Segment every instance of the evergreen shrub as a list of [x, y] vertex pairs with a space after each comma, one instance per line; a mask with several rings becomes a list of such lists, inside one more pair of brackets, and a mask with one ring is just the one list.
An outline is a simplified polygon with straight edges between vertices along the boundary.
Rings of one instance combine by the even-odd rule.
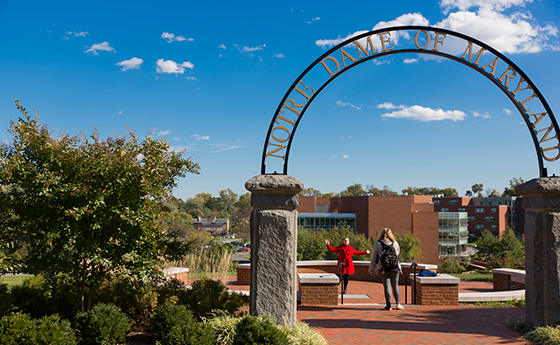
[[80, 344], [87, 345], [112, 345], [120, 343], [124, 344], [126, 340], [126, 336], [132, 325], [132, 321], [115, 305], [101, 303], [96, 305], [88, 312], [81, 312], [76, 315], [75, 324], [80, 333]]
[[150, 324], [147, 331], [154, 340], [161, 340], [164, 335], [169, 333], [173, 327], [184, 322], [191, 323], [195, 320], [193, 313], [183, 305], [178, 305], [170, 303], [164, 303], [156, 308], [154, 314], [150, 320]]

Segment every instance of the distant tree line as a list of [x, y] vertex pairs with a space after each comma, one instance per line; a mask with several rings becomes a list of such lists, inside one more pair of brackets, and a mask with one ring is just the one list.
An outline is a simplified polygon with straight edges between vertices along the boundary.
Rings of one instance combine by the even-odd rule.
[[[349, 186], [344, 190], [340, 192], [335, 192], [321, 193], [320, 191], [310, 187], [303, 190], [300, 194], [302, 196], [311, 196], [323, 198], [330, 198], [350, 196], [361, 196], [365, 195], [378, 196], [417, 195], [442, 195], [445, 197], [459, 197], [459, 193], [455, 188], [421, 187], [408, 187], [401, 190], [401, 194], [391, 189], [386, 185], [381, 189], [372, 185], [366, 185], [365, 188], [360, 183], [356, 183]], [[489, 197], [512, 196], [517, 196], [515, 188], [526, 181], [522, 178], [514, 178], [509, 181], [509, 186], [505, 187], [503, 192], [499, 193], [496, 189], [487, 188], [485, 191], [482, 183], [477, 183], [472, 186], [470, 190], [466, 191], [465, 196], [470, 197]]]

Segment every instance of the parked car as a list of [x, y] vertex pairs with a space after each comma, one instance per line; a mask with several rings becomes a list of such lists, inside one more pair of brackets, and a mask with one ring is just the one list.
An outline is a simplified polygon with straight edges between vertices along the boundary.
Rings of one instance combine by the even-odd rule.
[[250, 250], [251, 249], [247, 247], [245, 248], [244, 248], [240, 251], [243, 252], [249, 252]]

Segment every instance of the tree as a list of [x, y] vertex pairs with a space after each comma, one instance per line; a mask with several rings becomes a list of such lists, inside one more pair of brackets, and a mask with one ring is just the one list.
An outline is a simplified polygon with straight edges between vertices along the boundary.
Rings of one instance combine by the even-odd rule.
[[361, 184], [356, 183], [352, 185], [347, 187], [346, 190], [342, 191], [340, 194], [340, 196], [360, 196], [366, 193]]
[[524, 183], [524, 179], [520, 177], [519, 179], [518, 179], [514, 177], [513, 179], [509, 180], [509, 187], [505, 187], [504, 191], [501, 195], [505, 197], [512, 196], [517, 196], [516, 187]]
[[320, 191], [313, 188], [306, 188], [299, 194], [302, 196], [306, 196], [323, 197], [320, 195], [322, 195]]
[[398, 233], [395, 232], [395, 238], [399, 244], [400, 250], [399, 258], [401, 262], [408, 262], [412, 263], [422, 256], [421, 241], [412, 234], [408, 233], [401, 237]]
[[[13, 143], [0, 149], [0, 185], [13, 186], [5, 202], [9, 211], [8, 228], [17, 241], [30, 247], [28, 253], [23, 259], [25, 270], [33, 274], [42, 273], [49, 277], [62, 273], [69, 277], [78, 291], [80, 310], [91, 310], [93, 290], [114, 273], [141, 278], [155, 274], [168, 242], [160, 216], [164, 214], [163, 201], [177, 184], [177, 179], [189, 173], [199, 173], [199, 166], [188, 158], [183, 158], [184, 152], [170, 151], [168, 143], [148, 137], [140, 141], [130, 129], [126, 135], [113, 135], [102, 141], [96, 131], [90, 136], [53, 135], [46, 125], [40, 124], [38, 114], [32, 118], [16, 99], [16, 104], [22, 115], [17, 121], [12, 121], [9, 131], [13, 136]], [[87, 290], [87, 306], [85, 300]]]
[[394, 196], [398, 195], [398, 193], [394, 191], [393, 191], [386, 185], [381, 189], [378, 188], [373, 185], [366, 185], [366, 192], [369, 194], [376, 196], [389, 196], [394, 195]]
[[478, 197], [482, 197], [483, 185], [484, 184], [474, 184], [471, 188], [472, 192], [469, 194], [472, 195], [477, 194]]
[[487, 188], [485, 191], [486, 198], [487, 197], [498, 197], [499, 195], [498, 191], [495, 189]]

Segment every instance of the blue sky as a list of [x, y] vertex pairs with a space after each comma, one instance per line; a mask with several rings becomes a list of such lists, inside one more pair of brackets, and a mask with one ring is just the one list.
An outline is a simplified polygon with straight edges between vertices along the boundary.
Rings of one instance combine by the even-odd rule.
[[[217, 196], [220, 190], [230, 188], [237, 193], [245, 193], [244, 182], [260, 173], [261, 156], [268, 127], [281, 98], [301, 72], [329, 48], [356, 33], [393, 25], [422, 25], [443, 27], [477, 38], [502, 52], [527, 74], [543, 94], [553, 112], [560, 112], [560, 36], [560, 4], [551, 0], [444, 0], [440, 1], [358, 2], [218, 2], [24, 1], [0, 0], [0, 141], [10, 142], [9, 122], [19, 115], [13, 101], [18, 98], [27, 109], [37, 108], [43, 122], [57, 132], [91, 133], [96, 126], [104, 138], [114, 132], [125, 133], [127, 126], [142, 137], [152, 130], [155, 137], [166, 137], [174, 148], [184, 148], [201, 167], [201, 174], [184, 177], [174, 194], [184, 200], [204, 191]], [[538, 164], [531, 136], [519, 113], [501, 90], [480, 74], [452, 60], [427, 59], [414, 54], [399, 54], [365, 63], [340, 76], [319, 95], [300, 122], [290, 154], [288, 173], [321, 192], [339, 192], [354, 183], [389, 187], [398, 192], [407, 187], [456, 187], [461, 195], [475, 183], [502, 191], [512, 177], [538, 178]], [[550, 174], [560, 175], [560, 162], [546, 163]]]

